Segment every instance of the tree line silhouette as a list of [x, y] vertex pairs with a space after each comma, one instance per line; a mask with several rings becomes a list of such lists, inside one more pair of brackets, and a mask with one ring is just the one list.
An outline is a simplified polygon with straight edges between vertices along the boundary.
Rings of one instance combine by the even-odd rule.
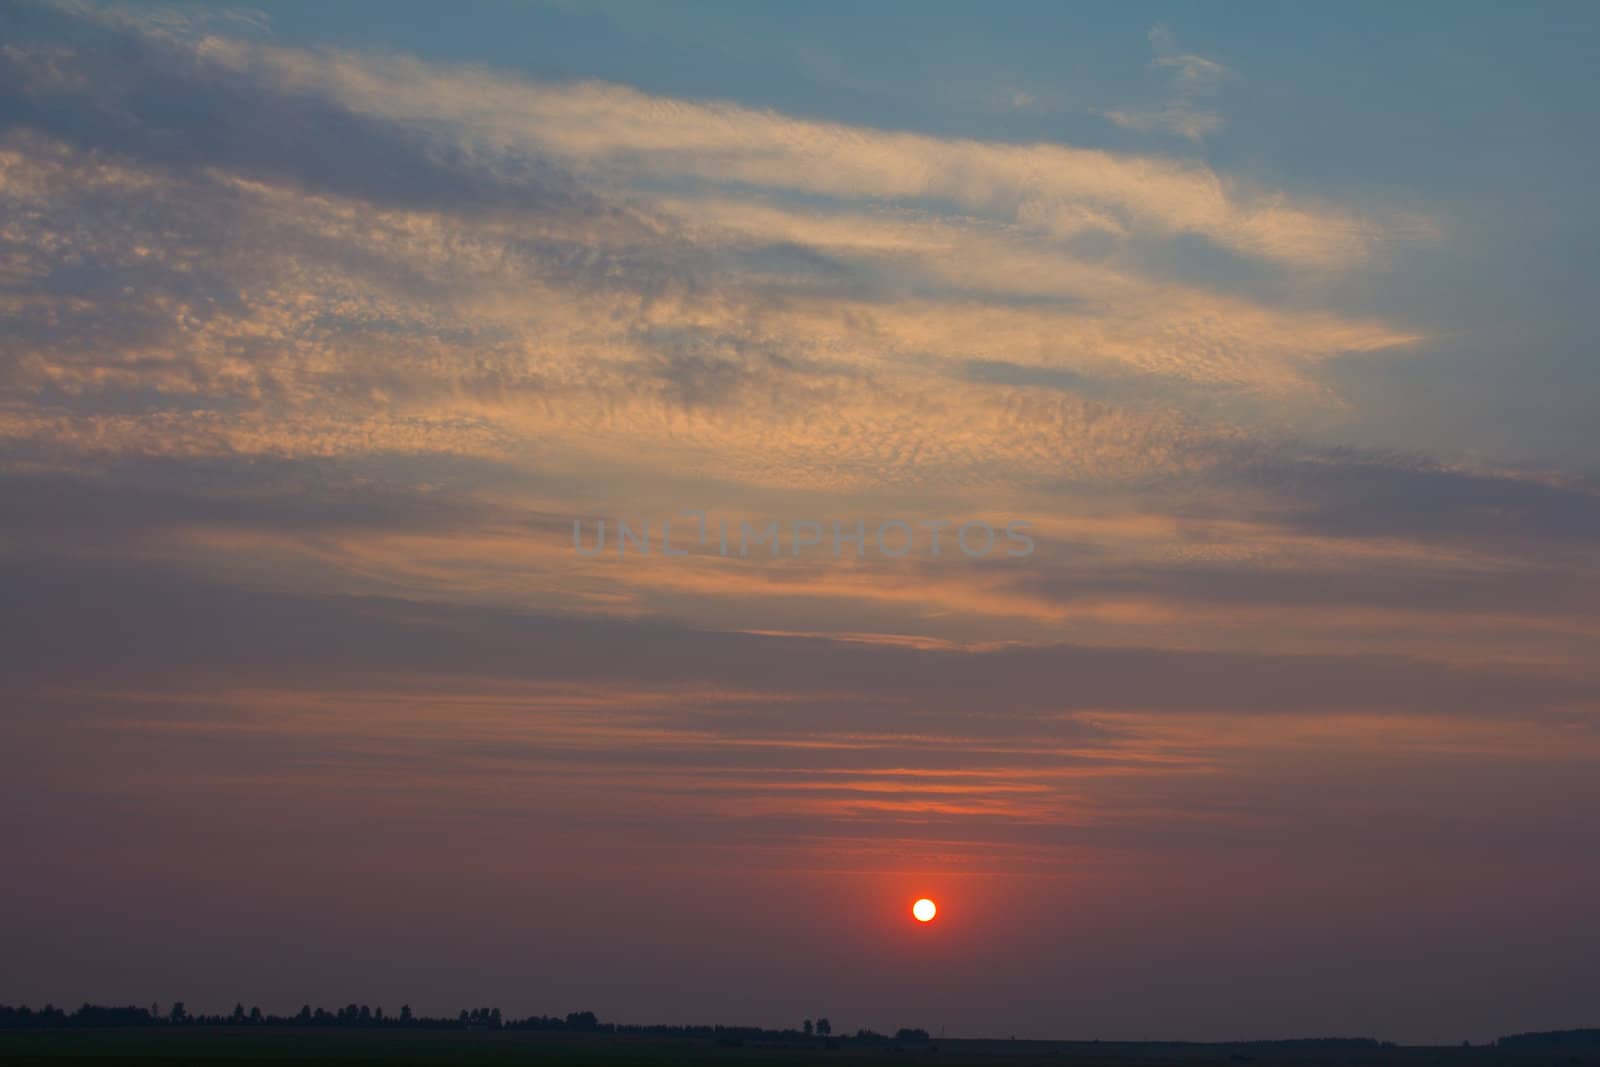
[[[0, 1004], [0, 1029], [33, 1029], [179, 1027], [337, 1027], [458, 1030], [531, 1030], [711, 1038], [726, 1043], [822, 1039], [826, 1041], [919, 1043], [931, 1040], [927, 1030], [901, 1027], [891, 1037], [863, 1027], [851, 1035], [835, 1035], [829, 1018], [805, 1019], [799, 1028], [772, 1029], [723, 1025], [602, 1023], [593, 1011], [575, 1011], [563, 1016], [536, 1015], [509, 1019], [497, 1008], [462, 1009], [455, 1017], [416, 1015], [408, 1004], [392, 1015], [379, 1006], [350, 1004], [333, 1012], [306, 1004], [294, 1015], [282, 1016], [237, 1004], [230, 1014], [192, 1014], [180, 1000], [164, 1012], [157, 1003], [149, 1007], [84, 1005], [70, 1013], [49, 1003], [40, 1010]], [[1600, 1028], [1508, 1034], [1488, 1043], [1488, 1047], [1520, 1051], [1561, 1052], [1590, 1052], [1600, 1047]], [[1366, 1038], [1321, 1038], [1242, 1043], [1246, 1045], [1297, 1046], [1324, 1048], [1394, 1048], [1393, 1043]]]
[[[336, 1027], [511, 1030], [535, 1030], [717, 1038], [721, 1040], [834, 1039], [832, 1023], [825, 1017], [805, 1020], [800, 1028], [776, 1029], [719, 1025], [627, 1024], [601, 1022], [593, 1011], [575, 1011], [563, 1016], [534, 1015], [523, 1018], [508, 1018], [497, 1008], [462, 1009], [456, 1016], [428, 1016], [415, 1014], [408, 1004], [392, 1015], [379, 1006], [350, 1004], [333, 1012], [306, 1004], [295, 1015], [264, 1014], [258, 1005], [247, 1010], [241, 1002], [228, 1014], [192, 1014], [180, 1000], [164, 1012], [158, 1003], [149, 1007], [84, 1005], [70, 1013], [49, 1004], [38, 1010], [0, 1005], [0, 1029], [179, 1027]], [[893, 1038], [900, 1041], [925, 1041], [930, 1037], [924, 1029], [900, 1028]], [[874, 1031], [861, 1028], [849, 1039], [867, 1041], [890, 1039]]]

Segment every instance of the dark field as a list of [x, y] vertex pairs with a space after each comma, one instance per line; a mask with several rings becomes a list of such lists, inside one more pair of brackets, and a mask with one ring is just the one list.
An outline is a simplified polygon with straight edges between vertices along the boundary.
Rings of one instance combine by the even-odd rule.
[[713, 1039], [630, 1035], [517, 1032], [394, 1032], [242, 1028], [191, 1030], [143, 1029], [113, 1030], [0, 1031], [0, 1061], [8, 1065], [77, 1063], [128, 1064], [276, 1063], [313, 1064], [719, 1064], [723, 1065], [896, 1064], [990, 1065], [1069, 1064], [1078, 1067], [1163, 1067], [1167, 1065], [1235, 1067], [1334, 1067], [1346, 1064], [1401, 1067], [1488, 1067], [1495, 1066], [1600, 1064], [1600, 1050], [1531, 1051], [1486, 1047], [1402, 1047], [1333, 1043], [1158, 1044], [983, 1040], [938, 1040], [902, 1043], [843, 1040], [830, 1047], [820, 1040], [723, 1042]]

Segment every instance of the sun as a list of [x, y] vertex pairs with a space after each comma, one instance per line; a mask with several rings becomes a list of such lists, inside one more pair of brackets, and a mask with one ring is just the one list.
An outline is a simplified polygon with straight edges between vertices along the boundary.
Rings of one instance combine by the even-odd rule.
[[934, 901], [928, 898], [920, 898], [912, 905], [912, 914], [919, 923], [928, 923], [934, 919], [938, 910]]

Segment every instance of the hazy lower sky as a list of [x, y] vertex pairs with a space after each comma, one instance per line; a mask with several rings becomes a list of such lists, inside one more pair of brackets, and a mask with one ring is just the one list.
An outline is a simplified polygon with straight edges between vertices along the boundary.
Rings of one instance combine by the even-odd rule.
[[[1347, 5], [273, 3], [251, 7], [0, 1], [0, 1002], [333, 1005], [598, 1013], [604, 1020], [942, 1028], [954, 1035], [1216, 1038], [1343, 1035], [1446, 1042], [1598, 1023], [1600, 861], [1600, 509], [1596, 270], [1600, 9], [1584, 3]], [[782, 554], [724, 555], [680, 516], [681, 557], [661, 554], [660, 523], [689, 508], [730, 525], [780, 523]], [[1027, 522], [1033, 554], [969, 559], [949, 539], [965, 521]], [[900, 559], [877, 552], [872, 530], [902, 520], [920, 540]], [[827, 551], [833, 521], [868, 529], [864, 559]], [[617, 556], [616, 520], [652, 528], [652, 554]], [[572, 540], [605, 518], [614, 541], [591, 559]], [[825, 543], [794, 555], [789, 534], [811, 521]], [[942, 908], [926, 929], [908, 918], [919, 894]], [[937, 559], [921, 523], [949, 520]]]

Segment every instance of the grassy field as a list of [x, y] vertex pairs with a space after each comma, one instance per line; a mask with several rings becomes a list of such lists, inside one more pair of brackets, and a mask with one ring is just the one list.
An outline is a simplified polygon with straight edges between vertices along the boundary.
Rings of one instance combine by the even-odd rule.
[[363, 1064], [652, 1064], [775, 1065], [925, 1064], [1021, 1067], [1032, 1064], [1122, 1067], [1335, 1067], [1495, 1067], [1600, 1064], [1600, 1054], [1515, 1053], [1491, 1048], [1378, 1047], [1259, 1043], [1228, 1045], [945, 1040], [905, 1044], [813, 1041], [724, 1043], [709, 1039], [516, 1031], [403, 1031], [272, 1028], [0, 1031], [0, 1062], [9, 1065], [78, 1063], [115, 1064]]

